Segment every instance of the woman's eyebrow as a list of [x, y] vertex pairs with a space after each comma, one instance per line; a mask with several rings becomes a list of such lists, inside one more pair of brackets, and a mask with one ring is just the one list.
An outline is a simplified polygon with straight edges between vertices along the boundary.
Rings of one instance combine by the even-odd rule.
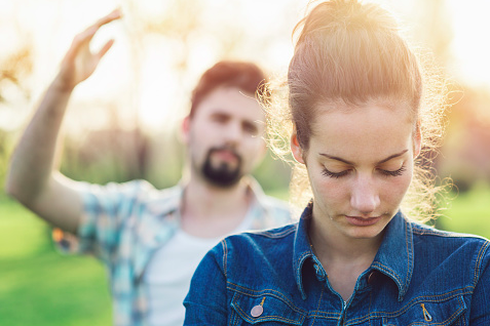
[[[339, 161], [349, 165], [355, 165], [355, 164], [349, 161], [339, 157], [334, 156], [324, 153], [320, 153], [319, 155], [326, 157], [326, 158]], [[376, 164], [381, 164], [386, 162], [390, 160], [401, 156], [408, 152], [408, 149], [406, 149], [398, 153], [391, 155], [388, 157], [377, 162]]]
[[394, 154], [378, 162], [377, 163], [377, 164], [381, 164], [386, 162], [394, 158], [395, 158], [399, 157], [403, 155], [407, 152], [408, 152], [408, 149], [406, 149], [401, 152], [396, 154]]

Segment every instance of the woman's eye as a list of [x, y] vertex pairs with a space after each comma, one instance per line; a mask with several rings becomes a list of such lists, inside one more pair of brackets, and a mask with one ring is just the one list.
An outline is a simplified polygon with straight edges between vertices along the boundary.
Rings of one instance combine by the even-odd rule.
[[348, 174], [350, 170], [346, 170], [339, 172], [332, 172], [325, 168], [324, 168], [322, 172], [323, 175], [333, 178], [339, 178], [344, 176]]
[[[340, 172], [334, 172], [330, 171], [326, 168], [324, 168], [322, 172], [322, 174], [331, 178], [335, 178], [337, 179], [347, 175], [350, 171], [350, 169], [344, 170]], [[398, 176], [402, 175], [406, 168], [407, 167], [403, 166], [396, 170], [392, 170], [378, 169], [378, 170], [382, 175], [387, 176]]]
[[380, 173], [387, 176], [399, 176], [403, 174], [403, 173], [406, 169], [407, 168], [403, 165], [402, 167], [396, 170], [389, 170], [379, 169]]

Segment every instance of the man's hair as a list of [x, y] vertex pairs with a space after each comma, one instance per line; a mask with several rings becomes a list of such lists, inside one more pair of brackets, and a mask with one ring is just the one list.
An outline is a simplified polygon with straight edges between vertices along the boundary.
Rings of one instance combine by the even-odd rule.
[[266, 78], [264, 72], [255, 64], [250, 62], [232, 61], [220, 61], [206, 71], [201, 77], [197, 85], [192, 93], [191, 102], [190, 117], [193, 117], [197, 108], [204, 98], [216, 89], [220, 87], [235, 87], [248, 94], [257, 95], [259, 99], [263, 100], [269, 96], [266, 85]]

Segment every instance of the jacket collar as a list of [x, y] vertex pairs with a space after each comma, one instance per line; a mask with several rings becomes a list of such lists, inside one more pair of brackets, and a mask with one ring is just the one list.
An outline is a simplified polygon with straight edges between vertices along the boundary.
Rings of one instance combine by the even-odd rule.
[[404, 296], [408, 290], [413, 271], [414, 260], [413, 237], [412, 225], [406, 219], [400, 211], [393, 217], [393, 218], [386, 228], [384, 239], [372, 264], [371, 267], [389, 277], [394, 281], [397, 286], [399, 291], [398, 300], [402, 301]]
[[294, 240], [293, 249], [293, 270], [295, 273], [295, 277], [298, 288], [302, 296], [302, 299], [305, 300], [307, 296], [304, 290], [302, 279], [303, 279], [303, 269], [304, 263], [310, 259], [316, 259], [311, 248], [307, 231], [308, 227], [308, 223], [311, 217], [312, 209], [312, 203], [310, 202], [303, 212], [301, 216], [295, 236]]
[[[401, 212], [398, 212], [386, 227], [383, 241], [369, 269], [378, 271], [392, 279], [397, 286], [398, 290], [398, 300], [401, 301], [406, 293], [412, 276], [414, 259], [413, 252], [413, 240], [412, 225], [405, 218]], [[311, 248], [307, 231], [312, 211], [312, 203], [310, 203], [303, 212], [295, 235], [293, 253], [293, 268], [297, 285], [303, 299], [306, 299], [307, 295], [304, 291], [303, 280], [303, 271], [304, 263], [310, 259], [317, 263], [320, 261], [314, 254]]]

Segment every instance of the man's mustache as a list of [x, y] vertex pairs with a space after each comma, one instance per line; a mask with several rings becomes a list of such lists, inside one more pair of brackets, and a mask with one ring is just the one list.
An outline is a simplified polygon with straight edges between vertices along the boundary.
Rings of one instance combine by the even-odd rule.
[[213, 147], [209, 149], [208, 153], [208, 157], [212, 155], [213, 153], [223, 151], [227, 151], [231, 152], [231, 154], [235, 156], [237, 160], [241, 161], [241, 159], [242, 159], [240, 154], [238, 154], [234, 148], [229, 146], [222, 146], [218, 147]]

